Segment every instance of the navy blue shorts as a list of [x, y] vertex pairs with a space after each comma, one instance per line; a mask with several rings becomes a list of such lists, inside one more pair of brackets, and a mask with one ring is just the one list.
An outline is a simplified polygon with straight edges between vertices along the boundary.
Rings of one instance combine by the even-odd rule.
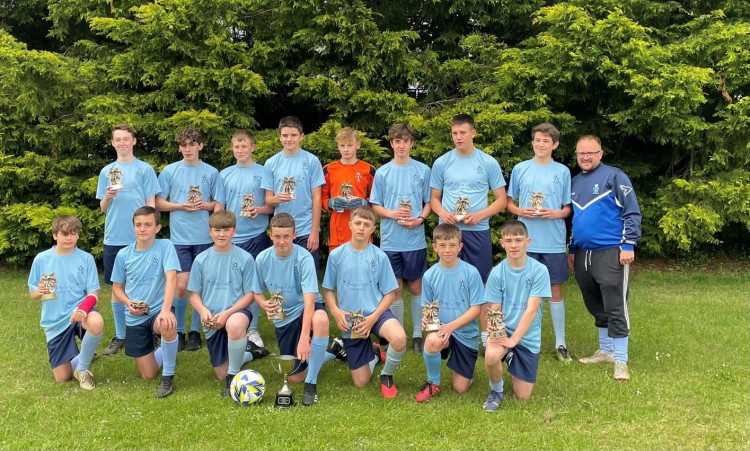
[[404, 279], [408, 281], [415, 281], [421, 279], [427, 269], [427, 254], [426, 249], [419, 249], [421, 250], [398, 252], [400, 251], [385, 251], [390, 261], [394, 274], [397, 279]]
[[516, 347], [509, 349], [503, 360], [508, 366], [508, 372], [512, 375], [521, 380], [530, 383], [535, 383], [537, 378], [537, 374], [539, 358], [539, 354], [534, 354], [526, 348], [521, 345], [516, 345]]
[[264, 232], [255, 237], [251, 238], [245, 242], [236, 244], [236, 245], [249, 253], [256, 259], [260, 252], [264, 250], [269, 247], [269, 242], [268, 235]]
[[[305, 235], [303, 236], [298, 236], [292, 241], [296, 244], [307, 250], [307, 244], [309, 235]], [[312, 257], [313, 257], [316, 270], [316, 273], [319, 273], [320, 248], [320, 245], [317, 250], [313, 253], [311, 253]]]
[[492, 268], [492, 256], [493, 258], [491, 235], [490, 230], [472, 231], [462, 231], [463, 248], [459, 254], [460, 259], [474, 266], [479, 272], [484, 283], [486, 283]]
[[211, 242], [210, 244], [190, 245], [174, 245], [177, 252], [181, 268], [180, 273], [191, 271], [193, 261], [200, 253], [213, 246]]
[[[86, 332], [81, 322], [76, 322], [71, 324], [61, 333], [51, 339], [47, 344], [50, 365], [53, 369], [65, 363], [69, 362], [79, 354], [79, 349], [77, 345], [76, 338], [82, 339]], [[97, 311], [94, 307], [91, 311]]]
[[473, 379], [475, 369], [475, 365], [478, 357], [478, 350], [470, 348], [464, 345], [454, 337], [450, 336], [448, 347], [440, 351], [442, 360], [448, 359], [446, 366], [456, 373], [468, 379]]
[[104, 247], [103, 258], [104, 280], [107, 285], [112, 285], [111, 276], [115, 261], [117, 255], [120, 250], [126, 247], [125, 245], [120, 246], [108, 245], [105, 244]]
[[[302, 322], [303, 315], [301, 313], [298, 318], [284, 326], [276, 328], [277, 343], [278, 343], [280, 355], [287, 355], [296, 356], [293, 366], [298, 368], [290, 374], [296, 374], [306, 370], [308, 365], [307, 362], [301, 362], [296, 358], [297, 354], [297, 346], [301, 338]], [[325, 304], [315, 302], [315, 311], [321, 310], [326, 311]], [[312, 337], [312, 328], [310, 332], [310, 337]]]
[[[350, 370], [355, 370], [370, 363], [374, 357], [372, 346], [372, 341], [368, 338], [364, 339], [357, 339], [343, 338], [344, 345], [347, 355], [347, 359]], [[370, 332], [380, 338], [379, 332], [385, 321], [396, 318], [390, 310], [386, 310], [376, 322]]]
[[549, 274], [551, 284], [558, 284], [563, 283], [568, 280], [567, 254], [563, 253], [545, 253], [527, 252], [527, 256], [528, 256], [538, 261], [547, 267]]
[[126, 326], [126, 337], [125, 354], [130, 357], [139, 358], [155, 351], [154, 342], [154, 324], [159, 312], [157, 312], [141, 324], [134, 326]]
[[[216, 330], [212, 336], [206, 339], [206, 343], [211, 363], [213, 367], [218, 367], [228, 361], [228, 337], [225, 326], [222, 329]], [[229, 316], [234, 316], [234, 314], [244, 314], [250, 322], [252, 319], [252, 313], [247, 309], [241, 309]]]

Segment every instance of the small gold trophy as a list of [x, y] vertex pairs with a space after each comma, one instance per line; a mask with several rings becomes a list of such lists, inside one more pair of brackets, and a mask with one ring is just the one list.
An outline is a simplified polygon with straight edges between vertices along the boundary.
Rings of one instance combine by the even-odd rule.
[[146, 315], [150, 312], [150, 308], [148, 304], [144, 301], [140, 300], [135, 300], [131, 302], [131, 304], [132, 308], [139, 311], [144, 315]]
[[53, 272], [49, 274], [43, 274], [40, 280], [40, 284], [48, 289], [48, 293], [41, 295], [41, 300], [45, 301], [58, 299], [55, 293], [56, 289], [57, 281], [54, 275], [54, 272]]
[[124, 186], [122, 183], [122, 172], [118, 166], [113, 166], [109, 171], [107, 177], [110, 181], [110, 188], [113, 190], [120, 190], [124, 188]]
[[202, 327], [205, 329], [215, 329], [218, 325], [218, 323], [214, 320], [209, 318], [208, 320], [205, 320], [201, 322]]
[[275, 292], [271, 291], [271, 301], [270, 299], [271, 304], [278, 306], [279, 308], [272, 318], [274, 320], [281, 320], [287, 317], [282, 306], [286, 301], [283, 296], [283, 291]]
[[352, 192], [353, 186], [351, 182], [343, 182], [340, 189], [341, 193], [340, 197], [341, 197], [348, 201], [352, 198]]
[[363, 339], [367, 337], [355, 332], [353, 328], [364, 321], [364, 317], [362, 313], [361, 309], [355, 312], [353, 311], [348, 312], [348, 321], [350, 324], [352, 329], [350, 337], [352, 339]]
[[456, 213], [455, 213], [457, 221], [462, 221], [464, 216], [467, 214], [469, 206], [470, 206], [468, 197], [463, 197], [459, 196], [455, 203], [456, 209]]
[[439, 311], [440, 311], [437, 300], [436, 300], [432, 302], [426, 302], [422, 310], [423, 316], [427, 317], [426, 318], [427, 322], [425, 329], [428, 332], [440, 331], [441, 325], [438, 315]]
[[202, 194], [200, 190], [200, 186], [196, 186], [190, 185], [188, 192], [188, 204], [191, 208], [195, 208], [197, 203], [198, 199], [201, 198]]
[[282, 184], [282, 188], [283, 192], [289, 194], [292, 200], [296, 199], [295, 187], [297, 184], [293, 176], [290, 177], [284, 177]]
[[250, 211], [254, 206], [254, 194], [244, 194], [243, 197], [242, 206], [241, 211], [239, 215], [241, 217], [251, 217]]
[[539, 215], [541, 210], [543, 206], [543, 203], [546, 199], [542, 191], [537, 192], [533, 192], [530, 198], [530, 202], [532, 206], [536, 211], [536, 215]]
[[296, 358], [291, 355], [282, 355], [276, 357], [277, 362], [271, 366], [283, 376], [283, 384], [281, 388], [277, 393], [274, 406], [277, 408], [288, 408], [295, 405], [294, 398], [294, 393], [288, 384], [288, 376], [296, 371], [303, 362], [297, 360], [297, 364], [295, 365]]
[[[411, 214], [411, 210], [412, 206], [411, 203], [411, 199], [401, 199], [397, 208], [399, 210], [406, 210], [410, 212]], [[405, 219], [400, 219], [399, 218], [398, 223], [404, 224], [408, 221]]]
[[486, 315], [487, 319], [487, 327], [489, 334], [489, 338], [502, 338], [507, 336], [505, 329], [505, 325], [503, 322], [504, 317], [505, 317], [500, 308], [489, 308]]

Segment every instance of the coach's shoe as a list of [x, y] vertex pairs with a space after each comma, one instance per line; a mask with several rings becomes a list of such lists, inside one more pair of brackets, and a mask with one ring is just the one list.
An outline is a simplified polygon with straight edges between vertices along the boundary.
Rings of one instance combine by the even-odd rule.
[[174, 376], [162, 376], [158, 387], [157, 394], [157, 398], [164, 398], [169, 396], [173, 394], [174, 390], [174, 379], [173, 381]]
[[393, 380], [393, 375], [388, 375], [380, 374], [381, 388], [381, 394], [386, 398], [390, 399], [396, 397], [398, 393], [398, 390]]
[[614, 361], [614, 378], [619, 381], [627, 381], [630, 379], [628, 367], [626, 362], [618, 361]]
[[428, 380], [421, 388], [419, 392], [416, 396], [416, 402], [424, 402], [428, 401], [440, 393], [441, 388], [440, 385], [433, 384]]
[[264, 347], [264, 343], [258, 331], [256, 330], [249, 330], [247, 333], [247, 339], [252, 342], [259, 347], [262, 348]]
[[231, 383], [235, 375], [229, 374], [226, 377], [225, 382], [225, 386], [222, 391], [221, 396], [222, 398], [229, 397], [230, 395], [231, 387]]
[[347, 356], [342, 339], [337, 337], [331, 340], [331, 342], [326, 351], [327, 352], [335, 356], [337, 360], [343, 361], [347, 361]]
[[486, 400], [483, 405], [484, 411], [497, 411], [502, 403], [504, 396], [503, 392], [498, 392], [491, 390]]
[[187, 345], [185, 349], [187, 351], [196, 351], [200, 349], [202, 345], [202, 341], [201, 337], [200, 332], [196, 331], [189, 331], [188, 336]]
[[567, 349], [564, 345], [560, 345], [557, 349], [556, 354], [557, 359], [562, 363], [568, 364], [572, 362], [572, 358], [570, 357]]
[[250, 352], [253, 356], [253, 361], [267, 356], [270, 354], [266, 348], [257, 346], [253, 341], [247, 340], [246, 352]]
[[184, 332], [177, 332], [178, 349], [178, 353], [180, 351], [184, 351], [186, 348], [186, 337]]
[[414, 337], [413, 340], [413, 348], [414, 352], [421, 355], [423, 352], [423, 338], [421, 337]]
[[79, 381], [79, 385], [81, 389], [86, 390], [94, 390], [95, 384], [92, 373], [88, 369], [81, 372], [75, 370], [73, 375], [75, 379]]
[[614, 354], [608, 354], [604, 352], [600, 349], [597, 349], [593, 355], [579, 359], [579, 362], [585, 364], [598, 363], [596, 364], [603, 363], [614, 363]]
[[386, 359], [386, 355], [385, 351], [383, 351], [381, 343], [377, 343], [373, 342], [372, 347], [374, 355], [378, 357], [379, 362], [377, 363], [384, 363]]
[[116, 354], [119, 350], [125, 346], [125, 339], [120, 339], [116, 337], [113, 337], [110, 343], [103, 351], [103, 355], [112, 355]]
[[302, 404], [308, 406], [317, 403], [318, 399], [316, 384], [308, 383], [306, 382], [304, 385], [304, 390]]

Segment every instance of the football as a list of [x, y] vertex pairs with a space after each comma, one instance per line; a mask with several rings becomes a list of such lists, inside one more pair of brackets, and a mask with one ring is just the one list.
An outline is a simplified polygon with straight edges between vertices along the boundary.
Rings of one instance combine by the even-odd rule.
[[265, 380], [261, 374], [254, 370], [249, 369], [240, 371], [233, 379], [230, 386], [231, 397], [238, 403], [242, 405], [246, 405], [259, 403], [263, 399], [266, 388]]

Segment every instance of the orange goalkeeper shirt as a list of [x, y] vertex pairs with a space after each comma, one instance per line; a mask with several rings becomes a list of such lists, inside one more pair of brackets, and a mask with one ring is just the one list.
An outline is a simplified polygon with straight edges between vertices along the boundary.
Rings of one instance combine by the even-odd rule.
[[347, 209], [340, 213], [328, 208], [328, 200], [341, 195], [341, 185], [346, 182], [352, 183], [352, 196], [369, 200], [374, 178], [375, 168], [371, 165], [361, 160], [352, 165], [344, 165], [339, 160], [328, 164], [322, 167], [326, 184], [322, 186], [322, 207], [330, 213], [330, 231], [328, 243], [329, 247], [336, 247], [351, 240], [351, 231], [349, 227], [350, 211]]

